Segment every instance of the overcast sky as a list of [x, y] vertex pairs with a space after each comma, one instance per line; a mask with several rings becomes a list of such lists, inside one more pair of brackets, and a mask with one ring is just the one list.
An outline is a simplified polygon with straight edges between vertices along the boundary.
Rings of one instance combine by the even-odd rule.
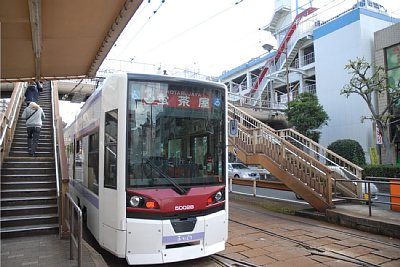
[[[158, 68], [170, 70], [175, 68], [186, 69], [206, 75], [219, 76], [223, 71], [232, 69], [244, 63], [265, 53], [261, 46], [265, 43], [275, 43], [265, 31], [258, 30], [270, 22], [274, 9], [274, 0], [167, 0], [163, 3], [159, 0], [145, 0], [123, 32], [105, 61], [104, 67], [116, 68], [113, 59], [136, 62], [134, 71], [141, 72], [154, 72]], [[312, 5], [319, 8], [328, 19], [338, 13], [337, 7], [345, 8], [354, 5], [357, 0], [313, 0]], [[400, 18], [400, 0], [374, 0], [386, 7], [390, 15]], [[71, 122], [81, 104], [73, 104], [61, 103], [61, 107], [64, 121]], [[309, 7], [309, 1], [299, 0], [299, 6], [305, 5]], [[295, 6], [295, 0], [292, 0], [293, 10]]]
[[[187, 69], [207, 75], [219, 76], [225, 70], [229, 70], [252, 59], [261, 55], [265, 52], [261, 47], [265, 42], [274, 43], [274, 39], [266, 32], [259, 29], [269, 23], [273, 14], [275, 0], [165, 0], [163, 4], [161, 0], [144, 0], [141, 6], [123, 32], [108, 56], [104, 66], [115, 66], [109, 64], [115, 59], [135, 62], [136, 71], [151, 71], [157, 68], [170, 70], [174, 68]], [[328, 18], [333, 9], [342, 9], [346, 6], [352, 6], [357, 0], [313, 0], [312, 5], [321, 9]], [[400, 0], [374, 0], [386, 7], [390, 15], [400, 16]], [[298, 5], [308, 7], [311, 1], [298, 0]], [[293, 10], [297, 1], [292, 0]], [[334, 10], [332, 14], [338, 14]]]

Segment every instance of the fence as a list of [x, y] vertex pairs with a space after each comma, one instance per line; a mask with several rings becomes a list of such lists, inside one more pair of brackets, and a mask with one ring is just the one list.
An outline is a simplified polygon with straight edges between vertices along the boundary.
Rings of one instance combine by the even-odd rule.
[[[373, 203], [380, 203], [385, 205], [389, 205], [392, 210], [400, 211], [400, 178], [368, 177], [364, 180], [357, 180], [339, 179], [335, 179], [334, 184], [334, 194], [336, 198], [350, 200], [365, 203], [369, 206], [369, 216], [372, 216], [372, 209]], [[357, 198], [345, 197], [341, 196], [337, 194], [337, 182], [361, 184], [362, 186], [362, 196]], [[372, 190], [373, 187], [384, 189], [384, 192], [381, 192]], [[390, 200], [388, 201], [381, 200], [382, 198]], [[385, 192], [388, 191], [388, 193]], [[378, 198], [381, 197], [381, 199]]]

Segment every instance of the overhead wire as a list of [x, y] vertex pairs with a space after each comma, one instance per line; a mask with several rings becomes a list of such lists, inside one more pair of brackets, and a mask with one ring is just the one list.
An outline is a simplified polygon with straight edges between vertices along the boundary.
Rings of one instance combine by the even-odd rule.
[[234, 4], [225, 9], [214, 14], [197, 24], [194, 25], [186, 29], [179, 33], [151, 48], [145, 52], [143, 53], [149, 53], [168, 43], [177, 38], [187, 33], [211, 20], [220, 15], [235, 7], [241, 3], [245, 1], [246, 0], [238, 0], [240, 1], [235, 1]]
[[[142, 32], [145, 27], [149, 22], [157, 13], [165, 2], [165, 0], [161, 0], [161, 1], [158, 7], [154, 10], [153, 10], [151, 15], [146, 20], [143, 25], [140, 26], [138, 30], [129, 40], [124, 46], [119, 53], [118, 56], [121, 55], [130, 44], [133, 40], [135, 40], [138, 35]], [[140, 10], [138, 14], [133, 17], [140, 17], [141, 15], [147, 7], [149, 7], [150, 0], [149, 0], [145, 6]], [[130, 25], [133, 25], [132, 21], [131, 20]]]

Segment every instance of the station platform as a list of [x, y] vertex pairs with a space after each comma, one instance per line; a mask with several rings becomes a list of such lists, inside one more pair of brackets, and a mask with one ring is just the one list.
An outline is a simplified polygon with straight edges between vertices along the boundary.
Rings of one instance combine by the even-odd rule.
[[[289, 203], [237, 194], [230, 193], [230, 197], [233, 206], [236, 203], [246, 203], [247, 207], [258, 207], [254, 209], [255, 213], [260, 207], [278, 213], [284, 213], [298, 217], [307, 217], [317, 220], [321, 220], [344, 226], [395, 238], [400, 238], [400, 212], [394, 212], [394, 211], [372, 208], [372, 216], [369, 216], [368, 206], [364, 205], [348, 204], [343, 204], [339, 205], [334, 209], [327, 211], [325, 215], [295, 203]], [[59, 239], [58, 235], [44, 235], [28, 237], [8, 238], [1, 240], [1, 266], [13, 267], [20, 266], [53, 266], [58, 267], [77, 266], [76, 255], [74, 260], [70, 260], [70, 245], [69, 240]], [[105, 267], [107, 264], [99, 253], [84, 241], [82, 247], [83, 251], [82, 256], [82, 266], [93, 267]]]
[[[41, 235], [39, 236], [30, 236], [1, 239], [1, 266], [14, 267], [28, 266], [59, 267], [67, 267], [78, 266], [77, 261], [77, 250], [73, 249], [74, 255], [74, 259], [70, 260], [70, 241], [65, 239], [60, 239], [58, 235]], [[100, 254], [84, 241], [83, 240], [82, 253], [82, 267], [106, 267], [107, 265]]]

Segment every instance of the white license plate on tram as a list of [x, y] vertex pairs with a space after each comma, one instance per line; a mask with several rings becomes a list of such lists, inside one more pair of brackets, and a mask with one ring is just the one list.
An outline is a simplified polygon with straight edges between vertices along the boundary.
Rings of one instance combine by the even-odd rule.
[[162, 240], [164, 245], [180, 243], [190, 242], [203, 239], [204, 237], [204, 232], [201, 232], [197, 233], [180, 235], [168, 236], [164, 236]]

